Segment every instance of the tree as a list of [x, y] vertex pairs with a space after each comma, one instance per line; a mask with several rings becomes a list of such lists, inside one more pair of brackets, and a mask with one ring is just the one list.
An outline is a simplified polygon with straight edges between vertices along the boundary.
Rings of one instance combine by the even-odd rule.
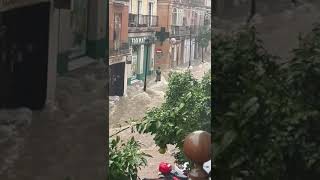
[[295, 56], [289, 63], [282, 65], [274, 63], [280, 59], [267, 53], [261, 41], [256, 36], [255, 28], [246, 27], [235, 34], [223, 36], [219, 35], [213, 38], [213, 54], [215, 70], [214, 86], [220, 88], [214, 88], [215, 96], [215, 114], [213, 124], [214, 160], [213, 175], [219, 180], [246, 179], [265, 180], [269, 179], [278, 180], [288, 180], [313, 179], [320, 176], [320, 139], [318, 135], [320, 127], [319, 94], [320, 83], [314, 79], [320, 79], [320, 55], [318, 49], [320, 49], [320, 25], [314, 28], [312, 33], [305, 38], [301, 38], [301, 46], [293, 52]]
[[182, 161], [186, 160], [182, 154], [183, 142], [184, 138], [190, 133], [197, 130], [203, 130], [209, 132], [211, 131], [210, 124], [211, 126], [211, 76], [209, 71], [200, 81], [193, 78], [190, 71], [182, 73], [174, 72], [170, 77], [168, 87], [166, 94], [165, 102], [159, 107], [154, 108], [147, 112], [141, 124], [137, 125], [138, 132], [143, 133], [150, 133], [155, 135], [154, 139], [156, 144], [162, 149], [166, 148], [167, 144], [175, 145], [181, 152], [175, 157]]

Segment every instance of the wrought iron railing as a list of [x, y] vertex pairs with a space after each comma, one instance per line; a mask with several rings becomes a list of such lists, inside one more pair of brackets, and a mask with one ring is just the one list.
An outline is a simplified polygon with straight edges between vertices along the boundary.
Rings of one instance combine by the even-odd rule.
[[[192, 35], [193, 36], [198, 34], [199, 32], [199, 28], [201, 27], [197, 25], [187, 26], [176, 26], [172, 25], [171, 28], [171, 34], [169, 35], [174, 36], [181, 36], [190, 35], [190, 31]], [[191, 31], [190, 30], [191, 27]]]
[[190, 32], [186, 26], [176, 26], [172, 25], [171, 28], [171, 36], [182, 36], [190, 34]]
[[117, 2], [129, 2], [129, 0], [114, 0], [115, 2], [119, 1]]
[[[117, 46], [119, 47], [112, 46], [114, 47], [109, 48], [109, 56], [115, 56], [119, 55], [126, 54], [130, 53], [129, 44], [130, 43], [125, 42], [127, 43], [122, 43], [119, 45]], [[109, 45], [114, 44], [114, 42], [109, 42]]]
[[157, 27], [158, 25], [158, 16], [147, 15], [143, 15], [133, 14], [129, 13], [129, 19], [128, 26], [131, 27]]

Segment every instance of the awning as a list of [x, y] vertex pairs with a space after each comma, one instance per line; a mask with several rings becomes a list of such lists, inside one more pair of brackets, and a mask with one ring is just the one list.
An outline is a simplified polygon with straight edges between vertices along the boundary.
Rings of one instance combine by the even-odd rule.
[[32, 5], [44, 2], [50, 2], [50, 0], [0, 0], [0, 12], [2, 12], [14, 9], [23, 7]]

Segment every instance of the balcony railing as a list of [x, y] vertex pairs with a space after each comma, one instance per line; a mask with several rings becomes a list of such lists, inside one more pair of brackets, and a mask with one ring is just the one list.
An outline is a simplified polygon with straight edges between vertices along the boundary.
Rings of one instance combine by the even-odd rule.
[[157, 27], [158, 25], [158, 16], [146, 15], [141, 15], [133, 14], [129, 13], [129, 22], [128, 26], [131, 27]]
[[176, 26], [172, 25], [171, 28], [171, 36], [182, 36], [190, 34], [190, 30], [189, 32], [186, 26]]
[[129, 2], [129, 0], [114, 0], [114, 2]]
[[[113, 56], [122, 55], [130, 53], [129, 44], [130, 43], [120, 43], [122, 44], [118, 45], [118, 47], [114, 47], [109, 49], [109, 56]], [[115, 42], [109, 42], [109, 44], [113, 44]]]
[[190, 35], [190, 29], [191, 27], [191, 32], [192, 36], [197, 35], [199, 32], [199, 26], [195, 25], [189, 26], [178, 26], [172, 25], [171, 28], [171, 34], [169, 35], [173, 36], [177, 36], [175, 37]]

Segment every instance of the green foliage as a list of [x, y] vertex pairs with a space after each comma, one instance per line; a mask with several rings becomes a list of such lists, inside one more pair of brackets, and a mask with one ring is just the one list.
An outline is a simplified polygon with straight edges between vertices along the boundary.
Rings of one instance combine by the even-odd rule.
[[213, 174], [218, 180], [245, 179], [261, 180], [308, 179], [319, 176], [320, 169], [319, 136], [315, 135], [319, 133], [319, 94], [318, 90], [320, 84], [315, 79], [320, 78], [319, 63], [320, 55], [317, 51], [320, 35], [318, 25], [310, 36], [303, 39], [300, 47], [294, 51], [295, 58], [287, 64], [281, 65], [274, 63], [280, 59], [268, 54], [264, 49], [260, 40], [256, 36], [255, 28], [246, 27], [231, 35], [217, 36], [213, 37], [213, 55], [215, 70], [214, 86], [220, 88], [215, 88], [215, 113], [213, 125], [213, 146], [214, 164]]
[[154, 139], [156, 144], [161, 148], [165, 147], [168, 144], [176, 145], [180, 150], [176, 157], [181, 161], [185, 160], [181, 153], [184, 138], [190, 133], [197, 130], [204, 130], [210, 132], [211, 118], [211, 79], [210, 72], [205, 75], [202, 80], [199, 81], [192, 77], [192, 73], [188, 72], [180, 73], [175, 72], [171, 74], [169, 81], [165, 102], [159, 107], [154, 108], [147, 112], [141, 124], [137, 125], [137, 129], [139, 133], [150, 133], [155, 135]]
[[125, 143], [117, 136], [116, 139], [113, 139], [109, 138], [109, 178], [107, 179], [117, 180], [121, 180], [126, 179], [131, 180], [136, 180], [137, 178], [138, 169], [139, 169], [143, 166], [147, 166], [147, 161], [145, 157], [150, 156], [142, 152], [140, 152], [140, 146], [138, 142], [134, 140], [133, 136], [129, 141]]

